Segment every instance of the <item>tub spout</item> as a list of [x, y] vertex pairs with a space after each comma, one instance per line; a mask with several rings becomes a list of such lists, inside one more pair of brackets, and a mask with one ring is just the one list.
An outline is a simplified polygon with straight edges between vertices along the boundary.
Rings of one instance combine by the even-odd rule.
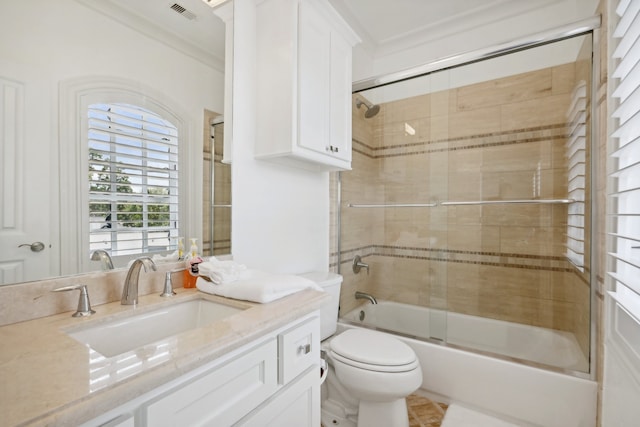
[[378, 303], [375, 297], [367, 293], [356, 291], [355, 294], [355, 298], [358, 299], [365, 299], [369, 300], [372, 304], [378, 304]]

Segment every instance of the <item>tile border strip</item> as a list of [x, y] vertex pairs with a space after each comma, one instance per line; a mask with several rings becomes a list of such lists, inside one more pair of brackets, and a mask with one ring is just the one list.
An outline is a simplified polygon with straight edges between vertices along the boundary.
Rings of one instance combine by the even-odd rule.
[[[352, 151], [373, 159], [454, 151], [511, 145], [552, 140], [565, 141], [567, 124], [557, 124], [499, 132], [436, 140], [430, 140], [412, 143], [374, 147], [356, 138], [352, 139]], [[553, 132], [558, 130], [562, 132]]]
[[[339, 261], [341, 265], [351, 263], [355, 254], [363, 257], [374, 256], [454, 263], [525, 269], [530, 270], [539, 270], [563, 272], [574, 272], [575, 270], [565, 257], [557, 256], [551, 256], [524, 254], [474, 251], [434, 248], [408, 247], [385, 245], [369, 245], [343, 250]], [[338, 258], [337, 252], [330, 254], [332, 268], [337, 266]]]

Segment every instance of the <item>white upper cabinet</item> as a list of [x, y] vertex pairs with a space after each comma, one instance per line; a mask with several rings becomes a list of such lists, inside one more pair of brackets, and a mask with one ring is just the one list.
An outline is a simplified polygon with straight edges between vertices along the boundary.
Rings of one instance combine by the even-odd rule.
[[351, 103], [352, 47], [360, 40], [326, 0], [266, 0], [257, 4], [257, 110], [256, 157], [276, 161], [314, 170], [349, 170], [351, 166]]

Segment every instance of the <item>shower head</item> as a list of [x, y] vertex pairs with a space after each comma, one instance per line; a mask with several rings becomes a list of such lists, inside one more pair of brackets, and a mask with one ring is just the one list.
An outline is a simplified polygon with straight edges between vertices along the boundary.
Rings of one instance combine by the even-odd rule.
[[368, 102], [359, 98], [356, 101], [356, 106], [359, 110], [362, 105], [363, 105], [368, 109], [365, 113], [365, 118], [371, 118], [378, 114], [380, 107], [379, 105], [375, 105]]

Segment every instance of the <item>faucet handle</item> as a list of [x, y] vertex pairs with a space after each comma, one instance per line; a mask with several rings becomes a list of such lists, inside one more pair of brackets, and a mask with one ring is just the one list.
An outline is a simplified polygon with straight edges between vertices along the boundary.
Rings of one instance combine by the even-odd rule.
[[86, 285], [79, 284], [77, 285], [72, 285], [59, 288], [52, 290], [54, 292], [70, 291], [75, 290], [80, 290], [79, 300], [76, 312], [71, 317], [81, 317], [90, 316], [96, 312], [91, 308], [87, 289]]
[[181, 269], [177, 269], [175, 270], [167, 271], [165, 275], [165, 280], [164, 289], [162, 293], [159, 295], [162, 297], [171, 297], [177, 294], [173, 291], [171, 275], [173, 273], [184, 271]]
[[367, 275], [369, 275], [369, 264], [362, 262], [360, 255], [356, 255], [353, 260], [352, 269], [355, 274], [357, 274], [360, 272], [361, 268], [365, 268], [367, 272]]

